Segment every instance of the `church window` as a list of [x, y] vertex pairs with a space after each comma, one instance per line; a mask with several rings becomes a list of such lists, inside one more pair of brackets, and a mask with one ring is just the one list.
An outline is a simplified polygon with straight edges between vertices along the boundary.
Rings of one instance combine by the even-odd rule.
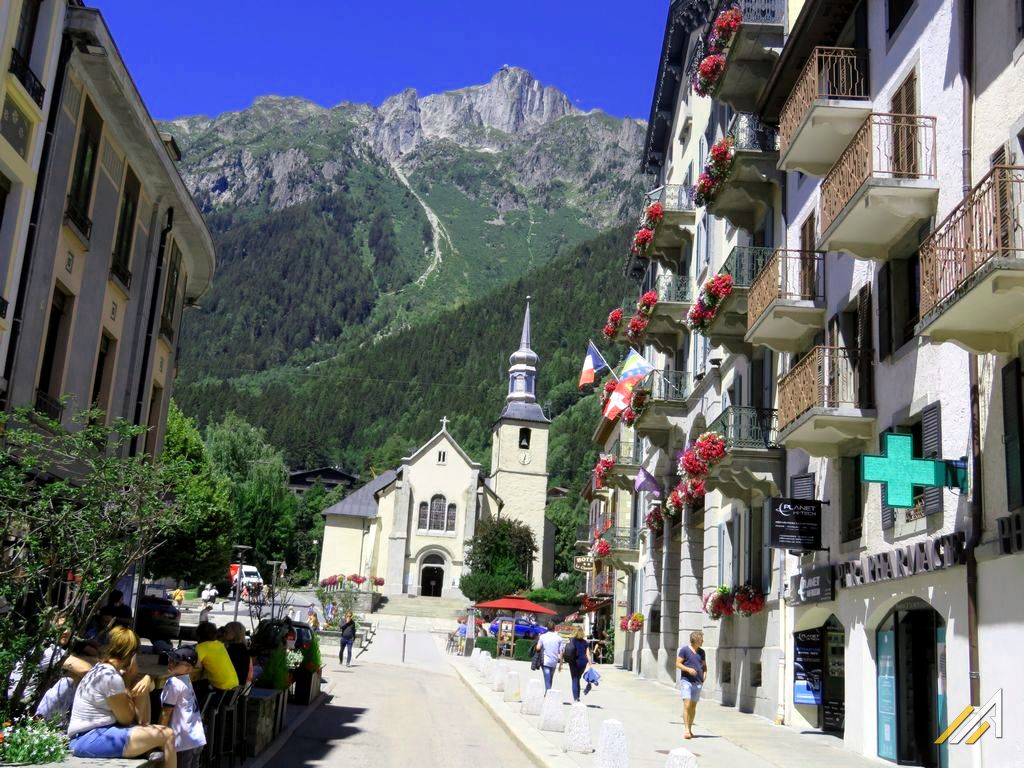
[[437, 456], [437, 464], [446, 464], [446, 450], [439, 450]]
[[446, 532], [454, 532], [456, 529], [456, 505], [453, 503], [449, 503], [447, 509]]
[[531, 430], [528, 428], [520, 428], [519, 433], [519, 447], [522, 449], [529, 449], [531, 438]]
[[418, 525], [418, 530], [426, 530], [428, 526], [429, 514], [428, 502], [421, 502], [419, 506]]
[[446, 498], [442, 495], [435, 495], [431, 500], [430, 505], [429, 524], [428, 529], [432, 531], [444, 531], [446, 519]]

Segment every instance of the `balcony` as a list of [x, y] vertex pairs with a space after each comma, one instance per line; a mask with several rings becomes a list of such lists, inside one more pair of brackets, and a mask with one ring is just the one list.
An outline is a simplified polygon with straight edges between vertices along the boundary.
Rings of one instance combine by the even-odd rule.
[[16, 48], [12, 48], [9, 70], [21, 84], [38, 107], [42, 109], [45, 96], [45, 88], [30, 67], [28, 62]]
[[833, 458], [859, 454], [873, 441], [876, 433], [876, 417], [871, 398], [871, 353], [846, 348], [819, 346], [811, 351], [780, 380], [778, 387], [779, 442], [787, 448], [800, 448], [812, 456]]
[[609, 571], [589, 575], [590, 589], [589, 591], [592, 596], [613, 596], [615, 589], [615, 579], [614, 572]]
[[917, 332], [936, 342], [949, 341], [975, 353], [1013, 355], [1024, 338], [1024, 167], [998, 166], [992, 170], [936, 228], [920, 247], [921, 321]]
[[773, 204], [780, 177], [777, 167], [778, 149], [778, 129], [764, 123], [755, 115], [747, 113], [739, 113], [734, 116], [728, 132], [733, 141], [734, 158], [731, 170], [707, 206], [709, 212], [728, 221], [733, 225], [751, 232], [758, 231], [763, 225], [766, 214]]
[[939, 189], [936, 166], [936, 117], [871, 113], [820, 186], [820, 236], [818, 248], [825, 251], [843, 251], [861, 259], [886, 260], [892, 247], [909, 232], [914, 231], [935, 213]]
[[609, 472], [605, 479], [605, 486], [622, 490], [632, 491], [643, 457], [643, 450], [641, 441], [637, 438], [631, 440], [616, 440], [610, 451], [602, 454], [616, 458], [616, 464]]
[[738, 7], [744, 19], [725, 52], [726, 67], [715, 86], [714, 98], [729, 105], [737, 111], [751, 111], [755, 109], [760, 95], [783, 48], [787, 0], [736, 0], [719, 4], [719, 12]]
[[748, 498], [755, 493], [765, 498], [778, 494], [783, 486], [783, 464], [784, 452], [777, 441], [776, 410], [742, 406], [729, 406], [709, 425], [708, 430], [717, 432], [724, 437], [727, 448], [726, 457], [711, 469], [707, 482], [709, 487], [733, 498]]
[[812, 52], [780, 115], [780, 157], [778, 167], [786, 171], [798, 171], [817, 176], [827, 174], [871, 111], [870, 90], [868, 74], [868, 51], [848, 48], [817, 47]]
[[651, 245], [654, 250], [666, 248], [678, 248], [692, 241], [693, 237], [692, 231], [686, 228], [696, 225], [696, 206], [693, 200], [691, 185], [665, 185], [649, 192], [645, 195], [644, 212], [652, 203], [661, 202], [664, 218], [656, 228], [654, 238]]
[[692, 388], [692, 378], [687, 371], [654, 371], [648, 380], [649, 396], [647, 407], [634, 423], [634, 428], [642, 433], [661, 432], [669, 430], [674, 426], [673, 421], [687, 414], [687, 401]]
[[115, 255], [110, 270], [110, 274], [123, 286], [126, 291], [130, 289], [132, 274], [128, 267], [127, 263]]
[[824, 292], [824, 254], [820, 252], [779, 249], [772, 256], [751, 285], [748, 298], [748, 324], [745, 339], [747, 343], [768, 347], [778, 352], [793, 353], [805, 348], [810, 339], [824, 327], [825, 315]]
[[712, 345], [725, 347], [729, 352], [740, 353], [747, 351], [748, 345], [745, 339], [747, 328], [748, 295], [752, 284], [774, 253], [774, 249], [766, 247], [748, 246], [737, 246], [732, 249], [719, 273], [732, 275], [734, 281], [732, 293], [720, 304], [716, 315], [709, 325], [707, 334]]
[[69, 195], [67, 199], [67, 203], [65, 213], [65, 222], [70, 224], [75, 233], [86, 247], [88, 247], [91, 234], [92, 222], [85, 211], [73, 197]]

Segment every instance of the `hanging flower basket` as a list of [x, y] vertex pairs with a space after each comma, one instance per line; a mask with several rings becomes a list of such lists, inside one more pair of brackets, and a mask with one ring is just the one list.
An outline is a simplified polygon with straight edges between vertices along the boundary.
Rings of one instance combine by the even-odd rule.
[[692, 190], [695, 204], [699, 206], [707, 206], [713, 201], [722, 183], [728, 178], [733, 166], [735, 156], [733, 136], [726, 136], [716, 142], [711, 148], [704, 168]]
[[596, 481], [596, 485], [598, 489], [602, 488], [605, 480], [610, 471], [613, 469], [616, 463], [616, 459], [610, 455], [599, 459], [593, 471], [594, 476]]
[[632, 342], [638, 342], [646, 331], [650, 321], [644, 314], [638, 313], [632, 317], [626, 331], [627, 338]]
[[691, 331], [706, 335], [709, 327], [716, 316], [723, 301], [730, 296], [733, 290], [734, 282], [732, 276], [727, 274], [718, 274], [706, 281], [702, 287], [697, 300], [691, 307], [687, 316], [687, 322]]
[[746, 617], [750, 617], [763, 611], [766, 602], [765, 597], [760, 591], [755, 589], [750, 583], [735, 588], [733, 595], [733, 602], [735, 611]]
[[646, 527], [653, 533], [660, 534], [663, 529], [665, 520], [660, 507], [653, 507], [647, 514], [645, 520]]
[[731, 43], [743, 20], [742, 12], [737, 5], [720, 13], [713, 24], [712, 29], [708, 37], [708, 50], [714, 54], [722, 54]]
[[632, 249], [633, 253], [643, 256], [645, 255], [653, 239], [654, 233], [652, 229], [646, 226], [642, 226], [634, 235]]
[[652, 313], [654, 307], [658, 301], [658, 295], [656, 291], [651, 290], [644, 293], [638, 302], [637, 307], [638, 313], [648, 316]]
[[650, 389], [634, 389], [631, 394], [629, 406], [623, 410], [621, 418], [627, 426], [631, 426], [645, 413], [649, 406], [650, 400]]
[[708, 617], [714, 620], [718, 620], [724, 616], [731, 616], [734, 612], [733, 597], [730, 589], [725, 586], [721, 586], [707, 593], [704, 598], [704, 610]]
[[617, 381], [610, 379], [603, 384], [599, 401], [601, 410], [603, 412], [609, 400], [617, 385]]
[[610, 555], [611, 549], [609, 542], [601, 538], [595, 540], [592, 550], [592, 556], [599, 559], [607, 557]]
[[646, 207], [644, 215], [647, 228], [654, 230], [664, 217], [664, 209], [661, 201], [655, 201]]
[[694, 479], [692, 478], [685, 481], [682, 497], [685, 503], [691, 506], [698, 503], [704, 498], [706, 491], [704, 480]]
[[725, 458], [726, 452], [726, 443], [724, 437], [716, 432], [709, 431], [699, 436], [694, 445], [694, 449], [698, 457], [710, 467], [715, 465]]
[[623, 319], [624, 313], [621, 308], [615, 308], [609, 314], [606, 323], [602, 331], [605, 338], [612, 339], [620, 326]]
[[670, 492], [665, 504], [665, 516], [671, 518], [677, 517], [682, 512], [685, 500], [682, 490], [685, 484], [681, 483]]
[[620, 618], [619, 623], [619, 629], [624, 632], [629, 631], [629, 617], [624, 615]]
[[706, 97], [712, 95], [717, 84], [726, 67], [726, 57], [721, 54], [711, 54], [703, 59], [698, 66], [693, 81], [693, 89], [699, 96]]
[[707, 462], [702, 459], [694, 448], [688, 448], [683, 452], [678, 464], [679, 475], [691, 478], [703, 478], [708, 474], [710, 467]]
[[642, 612], [634, 612], [629, 618], [627, 629], [631, 632], [638, 632], [642, 630], [644, 625], [644, 618]]

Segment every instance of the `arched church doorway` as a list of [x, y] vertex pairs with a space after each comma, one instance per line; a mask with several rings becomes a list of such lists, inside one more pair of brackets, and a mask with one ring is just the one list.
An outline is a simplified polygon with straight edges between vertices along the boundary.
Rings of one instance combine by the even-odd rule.
[[444, 560], [440, 555], [432, 554], [424, 558], [421, 568], [420, 577], [420, 596], [441, 597], [445, 577]]
[[940, 747], [933, 742], [945, 727], [945, 683], [943, 678], [945, 665], [945, 625], [941, 616], [926, 602], [917, 598], [910, 598], [897, 604], [881, 623], [876, 632], [877, 676], [878, 756], [901, 764], [937, 768], [940, 764]]

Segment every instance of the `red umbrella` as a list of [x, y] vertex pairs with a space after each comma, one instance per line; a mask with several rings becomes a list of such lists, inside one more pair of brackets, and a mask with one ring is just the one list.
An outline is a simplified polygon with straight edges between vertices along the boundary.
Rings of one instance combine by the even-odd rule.
[[537, 613], [555, 615], [556, 612], [531, 601], [523, 597], [515, 595], [510, 595], [499, 599], [477, 604], [475, 608], [502, 611]]

